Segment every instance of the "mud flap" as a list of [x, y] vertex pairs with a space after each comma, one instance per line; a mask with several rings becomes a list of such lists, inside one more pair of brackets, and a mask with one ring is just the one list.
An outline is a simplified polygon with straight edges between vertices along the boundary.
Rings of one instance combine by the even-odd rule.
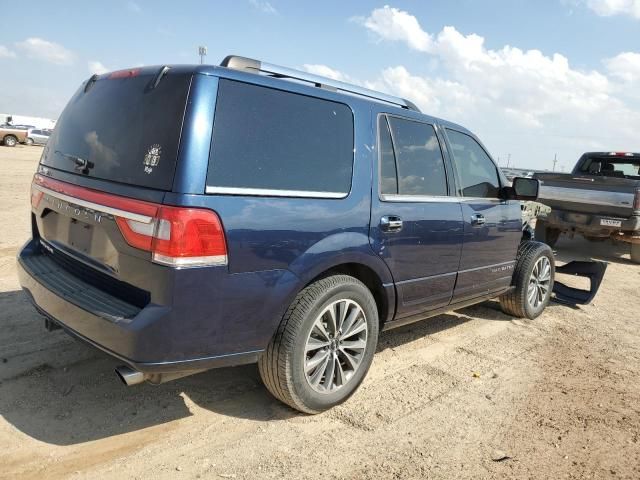
[[608, 265], [608, 262], [594, 261], [573, 261], [561, 266], [556, 266], [556, 273], [585, 277], [590, 279], [590, 290], [584, 290], [570, 287], [556, 280], [554, 284], [553, 292], [556, 296], [552, 299], [557, 302], [570, 305], [587, 304], [591, 302], [597, 293], [599, 289]]

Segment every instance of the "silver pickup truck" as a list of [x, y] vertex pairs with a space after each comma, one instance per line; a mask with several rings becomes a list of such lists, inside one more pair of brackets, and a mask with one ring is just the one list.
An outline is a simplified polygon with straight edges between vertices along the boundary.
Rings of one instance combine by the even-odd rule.
[[603, 241], [610, 238], [631, 244], [631, 260], [640, 264], [640, 153], [618, 152], [590, 152], [582, 155], [571, 173], [567, 174], [547, 173], [539, 173], [534, 175], [541, 183], [539, 197], [539, 201], [552, 208], [551, 212], [538, 218], [535, 233], [536, 238], [553, 246], [562, 233], [570, 235], [581, 234], [589, 241]]

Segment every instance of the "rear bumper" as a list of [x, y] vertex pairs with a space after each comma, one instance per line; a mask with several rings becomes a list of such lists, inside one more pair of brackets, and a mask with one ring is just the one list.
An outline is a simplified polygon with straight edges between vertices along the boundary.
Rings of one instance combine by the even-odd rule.
[[[199, 277], [208, 273], [203, 271], [179, 272], [196, 276], [183, 286], [192, 296], [181, 298], [183, 280], [174, 279], [176, 301], [172, 306], [148, 305], [134, 313], [128, 318], [105, 314], [98, 311], [104, 302], [104, 297], [96, 308], [88, 308], [65, 291], [55, 287], [39, 273], [34, 271], [32, 257], [45, 255], [37, 242], [32, 240], [24, 246], [18, 256], [18, 270], [20, 282], [38, 311], [70, 334], [92, 345], [144, 373], [195, 372], [219, 367], [254, 363], [268, 343], [282, 314], [279, 310], [286, 301], [287, 293], [277, 289], [272, 292], [282, 295], [279, 306], [259, 295], [255, 298], [259, 305], [248, 301], [244, 311], [236, 312], [244, 322], [224, 313], [235, 311], [233, 299], [221, 305], [220, 300], [245, 289], [273, 286], [273, 279], [264, 279], [258, 274], [254, 273], [220, 282], [219, 292], [203, 291], [208, 283]], [[260, 308], [265, 316], [247, 317], [252, 308]], [[193, 283], [200, 285], [199, 291], [193, 292]], [[292, 278], [285, 285], [293, 286]], [[270, 301], [279, 295], [271, 295]]]
[[[596, 214], [587, 214], [575, 212], [553, 210], [546, 216], [540, 217], [551, 227], [566, 231], [572, 231], [589, 235], [607, 237], [622, 232], [629, 234], [640, 235], [640, 216], [635, 215], [628, 218], [621, 218], [613, 216], [608, 216]], [[617, 220], [621, 221], [621, 227], [614, 227], [601, 225], [601, 220]]]

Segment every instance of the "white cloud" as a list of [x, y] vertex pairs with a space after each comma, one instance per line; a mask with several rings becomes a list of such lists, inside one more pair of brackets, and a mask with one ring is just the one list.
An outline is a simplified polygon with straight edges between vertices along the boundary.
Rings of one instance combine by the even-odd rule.
[[278, 12], [274, 6], [268, 1], [262, 0], [250, 0], [249, 3], [256, 9], [264, 13], [269, 14], [277, 14]]
[[[640, 128], [640, 105], [635, 90], [625, 84], [639, 78], [640, 55], [628, 52], [607, 60], [605, 72], [579, 70], [572, 66], [566, 57], [558, 53], [547, 55], [538, 50], [523, 50], [507, 45], [499, 49], [487, 49], [484, 38], [475, 34], [465, 35], [452, 26], [445, 27], [436, 35], [423, 30], [417, 18], [407, 12], [386, 6], [372, 11], [370, 15], [358, 21], [380, 40], [401, 41], [411, 49], [425, 53], [425, 64], [438, 63], [437, 76], [423, 76], [413, 75], [407, 67], [398, 65], [384, 69], [376, 79], [366, 82], [367, 86], [413, 100], [424, 112], [459, 122], [473, 130], [498, 148], [497, 155], [516, 148], [525, 156], [532, 157], [535, 150], [543, 158], [552, 158], [554, 149], [573, 157], [571, 163], [581, 152], [594, 148], [640, 150], [640, 139], [636, 133]], [[531, 159], [529, 167], [537, 166]]]
[[344, 82], [359, 83], [351, 77], [340, 71], [334, 69], [328, 66], [321, 64], [304, 64], [303, 69], [308, 72], [317, 75]]
[[15, 58], [16, 56], [15, 52], [14, 52], [10, 50], [5, 46], [4, 45], [0, 45], [0, 58]]
[[97, 61], [89, 61], [87, 64], [88, 69], [90, 74], [96, 74], [100, 75], [105, 73], [109, 71], [110, 69], [103, 65], [101, 62]]
[[630, 52], [623, 52], [614, 57], [604, 61], [605, 65], [611, 76], [616, 77], [627, 83], [640, 82], [640, 53]]
[[135, 13], [140, 13], [142, 12], [142, 8], [136, 2], [130, 1], [126, 4], [128, 10]]
[[598, 15], [603, 16], [624, 15], [628, 15], [638, 19], [640, 19], [640, 0], [586, 0], [586, 5]]
[[15, 43], [18, 48], [26, 53], [28, 57], [43, 60], [47, 62], [59, 65], [68, 65], [73, 63], [74, 59], [74, 55], [71, 51], [56, 43], [52, 42], [36, 37], [31, 37], [21, 42]]
[[368, 29], [378, 35], [382, 39], [396, 41], [404, 41], [412, 48], [421, 51], [429, 51], [432, 45], [432, 39], [431, 35], [423, 31], [415, 17], [406, 12], [386, 5], [382, 8], [376, 9], [372, 11], [369, 17], [363, 18], [355, 18], [354, 20], [362, 24]]

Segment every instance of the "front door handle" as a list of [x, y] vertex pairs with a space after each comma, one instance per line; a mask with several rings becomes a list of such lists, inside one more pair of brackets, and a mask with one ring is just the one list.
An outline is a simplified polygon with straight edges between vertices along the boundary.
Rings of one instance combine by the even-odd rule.
[[474, 226], [481, 226], [485, 224], [486, 220], [484, 216], [480, 214], [475, 214], [471, 216], [471, 225]]
[[398, 232], [402, 230], [403, 224], [401, 217], [394, 215], [388, 215], [382, 217], [380, 221], [380, 227], [382, 231], [389, 232]]

